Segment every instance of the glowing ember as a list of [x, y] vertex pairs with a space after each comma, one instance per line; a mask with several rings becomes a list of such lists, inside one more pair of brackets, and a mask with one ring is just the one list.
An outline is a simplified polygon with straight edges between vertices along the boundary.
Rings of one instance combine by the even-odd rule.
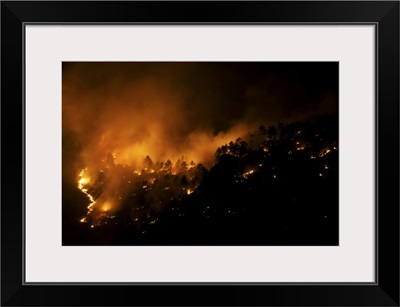
[[254, 170], [251, 170], [247, 172], [242, 175], [243, 177], [247, 179], [249, 177], [247, 176], [254, 173]]
[[153, 225], [157, 222], [158, 218], [155, 219], [148, 224], [153, 224]]
[[319, 156], [322, 157], [330, 153], [332, 151], [329, 149], [325, 149], [327, 150], [322, 151]]

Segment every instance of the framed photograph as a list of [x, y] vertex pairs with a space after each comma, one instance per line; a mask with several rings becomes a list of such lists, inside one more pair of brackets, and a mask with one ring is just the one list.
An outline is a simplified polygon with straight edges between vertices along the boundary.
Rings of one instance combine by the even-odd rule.
[[353, 1], [160, 2], [146, 1], [36, 2], [2, 1], [1, 6], [2, 177], [1, 228], [1, 304], [5, 306], [244, 305], [289, 306], [399, 306], [399, 1]]

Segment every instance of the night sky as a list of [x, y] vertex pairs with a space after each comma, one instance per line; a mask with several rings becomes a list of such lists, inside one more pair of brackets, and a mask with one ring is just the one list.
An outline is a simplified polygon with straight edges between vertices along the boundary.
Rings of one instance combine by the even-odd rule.
[[[249, 203], [268, 203], [262, 191], [268, 191], [276, 182], [270, 182], [271, 170], [293, 164], [293, 169], [311, 160], [309, 169], [298, 169], [304, 178], [285, 170], [285, 180], [279, 181], [279, 188], [293, 190], [294, 180], [314, 180], [309, 174], [322, 165], [325, 170], [337, 168], [338, 158], [331, 155], [338, 147], [338, 74], [339, 66], [337, 62], [276, 62], [272, 63], [250, 62], [149, 62], [127, 63], [93, 62], [77, 63], [62, 63], [63, 195], [63, 245], [217, 245], [322, 244], [335, 245], [337, 241], [337, 218], [325, 225], [326, 213], [305, 222], [308, 233], [313, 229], [326, 231], [326, 240], [319, 236], [313, 240], [304, 240], [286, 233], [291, 224], [298, 229], [301, 223], [291, 221], [293, 213], [281, 224], [253, 228], [251, 241], [243, 227], [249, 229], [254, 213], [248, 213]], [[214, 189], [218, 183], [215, 178], [222, 178], [221, 189], [231, 190], [230, 181], [247, 189], [235, 198], [240, 200], [240, 204], [227, 205]], [[317, 171], [316, 183], [334, 194], [337, 188], [337, 173], [328, 176]], [[280, 219], [286, 211], [282, 209], [267, 210], [263, 207], [259, 212]], [[330, 218], [336, 214], [338, 207], [333, 194], [333, 203], [329, 205]], [[276, 234], [274, 239], [264, 240], [263, 230]], [[278, 206], [280, 195], [273, 195], [273, 206]], [[227, 235], [223, 228], [229, 229], [237, 240]], [[175, 213], [183, 205], [185, 213]], [[309, 193], [304, 186], [301, 194]], [[171, 168], [166, 167], [168, 161], [172, 162]], [[260, 174], [249, 179], [254, 172]]]

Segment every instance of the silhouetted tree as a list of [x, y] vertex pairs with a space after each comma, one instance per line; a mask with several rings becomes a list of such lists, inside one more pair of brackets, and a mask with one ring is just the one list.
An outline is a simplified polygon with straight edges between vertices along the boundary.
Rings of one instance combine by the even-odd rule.
[[145, 168], [149, 168], [149, 169], [154, 167], [154, 165], [152, 159], [147, 155], [144, 160], [143, 164]]
[[264, 125], [260, 125], [262, 126], [259, 126], [259, 131], [260, 131], [262, 135], [266, 135], [267, 133], [267, 131]]
[[272, 140], [276, 138], [276, 136], [277, 132], [275, 127], [274, 126], [270, 126], [268, 129], [268, 136], [270, 140]]
[[187, 171], [188, 169], [188, 165], [186, 161], [182, 161], [180, 169], [180, 171]]
[[109, 152], [106, 157], [106, 159], [105, 164], [106, 162], [106, 167], [109, 167], [110, 168], [115, 166], [115, 158], [112, 153]]
[[155, 171], [157, 171], [157, 172], [163, 169], [164, 167], [164, 162], [157, 162], [155, 165]]
[[173, 165], [171, 161], [171, 160], [168, 159], [165, 164], [165, 168], [167, 172], [171, 172], [172, 168], [172, 164]]

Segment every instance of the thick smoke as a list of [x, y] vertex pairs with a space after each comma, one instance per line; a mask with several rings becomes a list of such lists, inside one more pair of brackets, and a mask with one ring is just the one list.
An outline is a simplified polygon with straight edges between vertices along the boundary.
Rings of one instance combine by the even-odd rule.
[[116, 164], [125, 164], [139, 169], [145, 157], [149, 155], [154, 162], [170, 160], [174, 163], [183, 156], [188, 161], [194, 161], [209, 167], [214, 163], [213, 155], [218, 147], [247, 134], [261, 125], [269, 125], [302, 119], [315, 115], [337, 112], [337, 82], [338, 74], [337, 63], [155, 63], [131, 63], [63, 63], [62, 96], [63, 159], [64, 176], [75, 178], [82, 168], [98, 170], [100, 164], [110, 153], [114, 155]]
[[175, 160], [183, 155], [198, 162], [210, 163], [209, 159], [216, 147], [240, 136], [260, 124], [268, 125], [281, 121], [295, 120], [306, 116], [337, 111], [337, 98], [334, 91], [312, 92], [300, 82], [302, 77], [287, 73], [275, 74], [273, 67], [265, 70], [262, 74], [257, 70], [252, 73], [252, 67], [259, 63], [86, 63], [63, 63], [63, 133], [74, 131], [82, 150], [82, 159], [87, 163], [103, 158], [109, 151], [116, 154], [117, 162], [131, 164], [142, 160], [147, 154], [155, 161], [168, 159]]

